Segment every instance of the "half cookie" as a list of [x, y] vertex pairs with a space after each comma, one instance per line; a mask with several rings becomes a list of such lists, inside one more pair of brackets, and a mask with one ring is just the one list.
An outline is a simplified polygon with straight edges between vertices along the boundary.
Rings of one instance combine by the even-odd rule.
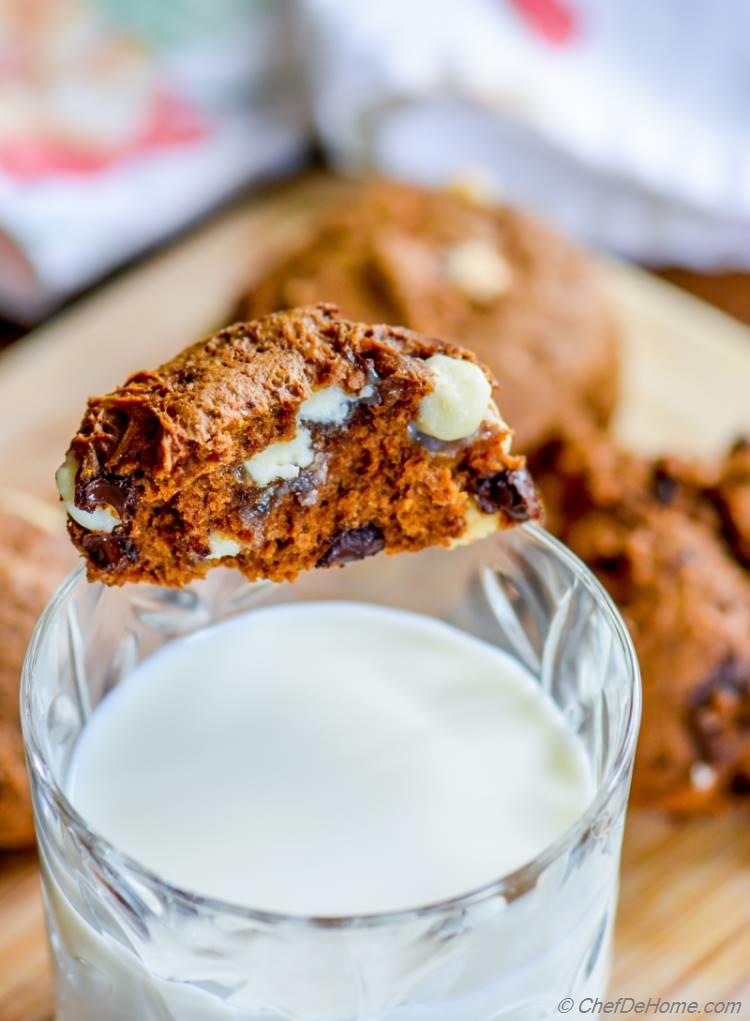
[[273, 314], [252, 323], [234, 325], [191, 347], [155, 371], [137, 373], [110, 395], [92, 399], [56, 478], [68, 512], [71, 538], [87, 560], [89, 577], [111, 584], [140, 581], [180, 587], [218, 564], [235, 566], [250, 579], [290, 580], [306, 569], [347, 563], [382, 551], [393, 553], [471, 541], [499, 528], [539, 516], [539, 503], [523, 459], [510, 453], [511, 434], [491, 398], [493, 380], [467, 350], [402, 329], [358, 324], [339, 319], [335, 307], [322, 305]]

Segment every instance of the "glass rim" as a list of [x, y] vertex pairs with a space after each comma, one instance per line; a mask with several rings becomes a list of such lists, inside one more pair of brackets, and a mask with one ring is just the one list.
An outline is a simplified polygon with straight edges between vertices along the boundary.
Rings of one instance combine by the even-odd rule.
[[385, 928], [443, 915], [453, 911], [473, 909], [493, 899], [517, 894], [518, 889], [531, 888], [546, 869], [574, 846], [592, 826], [618, 788], [633, 761], [640, 720], [642, 697], [639, 666], [632, 640], [616, 605], [590, 569], [566, 546], [538, 525], [526, 524], [516, 530], [528, 534], [567, 564], [589, 591], [608, 622], [621, 650], [628, 676], [630, 696], [624, 730], [612, 759], [587, 808], [561, 835], [525, 864], [465, 893], [426, 904], [398, 910], [350, 915], [318, 916], [263, 910], [197, 893], [170, 882], [120, 849], [92, 828], [69, 800], [56, 779], [38, 742], [32, 711], [32, 694], [36, 660], [47, 630], [79, 583], [85, 579], [85, 564], [78, 564], [65, 578], [45, 608], [34, 629], [23, 664], [21, 679], [21, 723], [29, 770], [33, 771], [68, 827], [79, 837], [89, 853], [102, 860], [117, 873], [131, 874], [171, 899], [187, 904], [191, 909], [238, 918], [264, 925], [314, 931], [338, 929]]

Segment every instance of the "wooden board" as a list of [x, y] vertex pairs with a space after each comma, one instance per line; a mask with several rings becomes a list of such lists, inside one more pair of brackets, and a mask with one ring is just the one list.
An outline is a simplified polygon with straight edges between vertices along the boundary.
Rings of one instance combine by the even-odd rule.
[[[52, 496], [51, 479], [65, 445], [78, 422], [86, 395], [109, 389], [131, 370], [155, 364], [224, 320], [247, 272], [301, 228], [309, 215], [339, 194], [344, 186], [321, 175], [238, 205], [163, 253], [123, 275], [0, 357], [0, 483]], [[612, 994], [646, 999], [745, 1000], [742, 1011], [731, 1016], [750, 1019], [750, 827], [747, 816], [735, 815], [677, 825], [657, 816], [640, 814], [630, 817], [627, 834]], [[636, 269], [605, 263], [602, 271], [625, 328], [624, 400], [617, 428], [630, 442], [642, 448], [710, 451], [742, 428], [750, 430], [750, 330]], [[43, 923], [33, 856], [14, 855], [0, 860], [0, 1021], [49, 1021], [52, 1009]]]

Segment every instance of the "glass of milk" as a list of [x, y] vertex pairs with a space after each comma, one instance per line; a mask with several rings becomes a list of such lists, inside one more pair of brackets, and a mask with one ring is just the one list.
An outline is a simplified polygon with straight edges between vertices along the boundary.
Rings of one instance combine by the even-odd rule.
[[586, 567], [543, 530], [530, 526], [460, 549], [383, 558], [304, 576], [292, 585], [251, 584], [222, 568], [186, 591], [90, 585], [80, 568], [66, 580], [39, 622], [24, 666], [22, 713], [35, 808], [59, 1021], [525, 1021], [557, 1017], [561, 999], [604, 995], [609, 972], [621, 840], [640, 712], [639, 674], [632, 646], [616, 609]]

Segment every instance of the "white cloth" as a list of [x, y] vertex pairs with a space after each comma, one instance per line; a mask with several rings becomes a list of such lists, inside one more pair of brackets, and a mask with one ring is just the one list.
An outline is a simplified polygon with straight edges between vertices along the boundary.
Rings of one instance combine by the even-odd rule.
[[0, 3], [0, 211], [0, 312], [30, 322], [131, 256], [190, 222], [250, 181], [280, 173], [298, 164], [310, 146], [311, 131], [303, 75], [288, 21], [292, 6], [285, 0], [169, 0], [127, 0], [39, 0], [33, 5]]
[[380, 0], [376, 3], [351, 3], [346, 0], [301, 0], [313, 42], [308, 48], [318, 130], [334, 162], [350, 169], [373, 168], [431, 184], [479, 170], [504, 195], [533, 207], [575, 236], [649, 263], [750, 267], [750, 5], [744, 0], [468, 0]]

